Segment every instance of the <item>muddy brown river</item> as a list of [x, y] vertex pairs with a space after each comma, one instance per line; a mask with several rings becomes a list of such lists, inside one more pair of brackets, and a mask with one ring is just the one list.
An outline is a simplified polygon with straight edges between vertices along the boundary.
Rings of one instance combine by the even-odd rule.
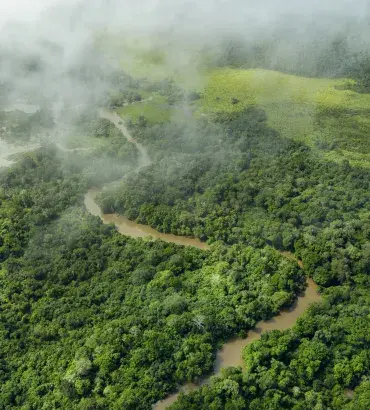
[[193, 246], [204, 250], [209, 249], [209, 245], [196, 238], [190, 238], [188, 237], [162, 233], [146, 225], [139, 224], [132, 221], [123, 216], [116, 214], [102, 214], [102, 213], [98, 205], [95, 201], [96, 195], [102, 190], [96, 189], [91, 189], [85, 196], [84, 202], [87, 210], [92, 214], [100, 217], [105, 224], [113, 223], [121, 234], [132, 237], [137, 238], [151, 237], [154, 239], [160, 239], [166, 242], [171, 242], [178, 245]]
[[[277, 316], [269, 320], [258, 322], [254, 329], [250, 330], [247, 338], [243, 339], [236, 338], [229, 341], [218, 351], [212, 376], [218, 374], [222, 368], [232, 366], [244, 366], [241, 355], [243, 347], [260, 338], [262, 333], [273, 330], [284, 330], [293, 326], [298, 318], [305, 312], [310, 304], [321, 300], [321, 296], [317, 292], [317, 286], [312, 280], [308, 278], [306, 291], [301, 295], [290, 309], [284, 310]], [[96, 189], [91, 189], [86, 193], [84, 201], [86, 208], [90, 213], [101, 218], [104, 223], [113, 223], [121, 234], [136, 238], [150, 237], [179, 245], [192, 246], [205, 250], [209, 249], [209, 245], [196, 238], [192, 238], [162, 233], [146, 225], [137, 224], [118, 214], [103, 214], [95, 201], [95, 197], [102, 190]], [[112, 122], [125, 136], [131, 143], [135, 144], [141, 156], [138, 169], [152, 163], [145, 147], [133, 138], [120, 117], [114, 112], [103, 110], [99, 113], [101, 118], [105, 118]], [[11, 145], [0, 139], [0, 167], [8, 166], [12, 164], [9, 156], [36, 148], [38, 145], [28, 146], [17, 146]], [[161, 410], [165, 409], [176, 400], [180, 392], [190, 392], [200, 385], [187, 384], [179, 388], [178, 393], [172, 394], [154, 406], [154, 410]], [[202, 379], [201, 385], [209, 383], [210, 377]], [[283, 255], [291, 259], [295, 256], [284, 251]], [[70, 150], [59, 146], [61, 150], [66, 151]], [[302, 262], [298, 262], [302, 267]]]
[[[244, 339], [236, 338], [228, 342], [218, 351], [212, 376], [218, 374], [222, 368], [230, 366], [243, 366], [242, 349], [253, 341], [258, 340], [263, 332], [274, 330], [284, 330], [293, 326], [299, 316], [303, 314], [311, 303], [320, 301], [321, 297], [317, 292], [317, 286], [312, 280], [308, 279], [306, 292], [298, 297], [294, 305], [289, 309], [283, 311], [277, 316], [272, 319], [257, 323], [256, 327], [248, 332], [248, 337]], [[95, 201], [95, 197], [102, 190], [92, 189], [86, 193], [84, 202], [87, 210], [92, 214], [100, 217], [104, 223], [113, 223], [121, 234], [136, 238], [150, 237], [179, 245], [192, 246], [205, 250], [209, 249], [209, 245], [196, 238], [192, 238], [162, 233], [146, 225], [137, 224], [118, 214], [103, 214]], [[108, 111], [101, 111], [100, 116], [109, 120], [124, 134], [128, 141], [136, 145], [141, 157], [138, 169], [152, 163], [145, 147], [137, 142], [130, 134], [120, 118], [116, 113]], [[0, 139], [0, 167], [12, 165], [9, 156], [34, 149], [38, 146], [17, 146], [11, 145]], [[179, 392], [188, 392], [200, 386], [198, 385], [186, 384], [179, 388], [178, 392], [157, 403], [154, 407], [155, 410], [164, 410], [177, 399]], [[202, 379], [201, 385], [209, 383], [210, 377]], [[295, 256], [291, 254], [286, 252], [282, 254], [291, 259]]]
[[146, 148], [140, 143], [134, 139], [128, 129], [125, 125], [122, 118], [115, 112], [104, 109], [100, 109], [99, 114], [100, 118], [106, 119], [110, 121], [121, 131], [128, 141], [135, 145], [139, 152], [140, 156], [140, 160], [139, 168], [150, 165], [151, 164], [151, 160], [149, 156]]
[[[243, 339], [237, 338], [231, 340], [224, 345], [217, 353], [214, 369], [212, 376], [216, 375], [220, 372], [221, 368], [232, 366], [239, 366], [243, 367], [242, 353], [242, 349], [252, 342], [259, 339], [264, 332], [274, 330], [284, 330], [293, 326], [299, 316], [303, 314], [311, 303], [320, 301], [321, 297], [317, 291], [317, 286], [311, 279], [307, 279], [307, 287], [304, 293], [300, 295], [290, 309], [283, 310], [279, 315], [269, 320], [258, 322], [254, 329], [248, 331], [248, 337]], [[137, 238], [151, 237], [180, 245], [193, 246], [202, 249], [209, 249], [209, 245], [195, 238], [191, 238], [169, 234], [162, 233], [146, 225], [138, 224], [129, 220], [125, 217], [117, 214], [102, 214], [101, 209], [95, 201], [95, 197], [102, 190], [98, 189], [91, 189], [85, 196], [85, 206], [90, 213], [101, 218], [104, 223], [113, 223], [121, 234]], [[180, 388], [178, 392], [157, 403], [154, 407], [155, 410], [162, 410], [166, 408], [177, 399], [179, 392], [188, 392], [193, 390], [199, 386], [192, 384], [186, 384]], [[199, 385], [207, 384], [211, 378], [205, 378]], [[293, 259], [294, 255], [285, 252], [283, 255]]]
[[217, 352], [215, 364], [213, 372], [209, 377], [203, 379], [198, 385], [194, 384], [187, 384], [181, 387], [178, 392], [171, 395], [165, 399], [160, 401], [153, 406], [153, 410], [164, 410], [175, 402], [181, 392], [186, 393], [190, 392], [203, 385], [210, 383], [211, 377], [219, 374], [222, 368], [233, 366], [237, 366], [244, 367], [244, 363], [242, 357], [242, 351], [244, 347], [259, 339], [264, 332], [275, 330], [285, 330], [291, 328], [295, 323], [298, 317], [303, 314], [311, 303], [321, 301], [321, 297], [317, 292], [317, 285], [310, 279], [308, 279], [306, 291], [296, 299], [297, 300], [290, 309], [281, 311], [279, 315], [269, 320], [258, 322], [254, 328], [248, 332], [248, 337], [243, 339], [239, 338], [232, 339], [228, 342]]
[[[260, 338], [263, 332], [275, 330], [286, 330], [294, 325], [298, 317], [303, 314], [311, 303], [322, 301], [317, 291], [317, 285], [309, 278], [305, 292], [297, 298], [296, 302], [288, 309], [281, 311], [280, 314], [269, 320], [258, 322], [254, 328], [248, 332], [248, 337], [243, 339], [237, 338], [231, 340], [225, 344], [217, 353], [214, 369], [211, 376], [217, 375], [222, 368], [233, 366], [244, 366], [242, 358], [242, 349], [249, 344]], [[191, 238], [169, 234], [162, 233], [146, 225], [141, 225], [129, 220], [123, 216], [116, 214], [103, 214], [99, 206], [95, 201], [95, 197], [102, 190], [96, 189], [92, 189], [87, 192], [84, 200], [86, 208], [93, 215], [99, 216], [104, 223], [113, 223], [121, 234], [137, 238], [150, 237], [173, 243], [180, 245], [193, 246], [204, 250], [209, 249], [209, 245], [195, 238]], [[150, 165], [151, 161], [148, 155], [147, 150], [132, 137], [120, 118], [118, 114], [107, 111], [101, 111], [100, 116], [109, 120], [126, 136], [127, 140], [135, 144], [141, 155], [140, 167]], [[177, 398], [180, 392], [188, 392], [193, 390], [202, 385], [209, 383], [210, 377], [203, 379], [199, 385], [190, 384], [186, 384], [179, 388], [178, 392], [155, 404], [153, 410], [161, 410], [165, 409], [173, 403]], [[295, 259], [294, 255], [288, 252], [282, 252], [283, 255], [291, 259]], [[297, 262], [302, 268], [302, 261]]]

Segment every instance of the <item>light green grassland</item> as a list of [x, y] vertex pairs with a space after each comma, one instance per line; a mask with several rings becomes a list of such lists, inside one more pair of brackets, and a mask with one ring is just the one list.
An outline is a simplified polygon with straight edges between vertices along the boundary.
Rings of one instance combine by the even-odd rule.
[[[370, 95], [358, 93], [343, 89], [351, 84], [351, 80], [339, 79], [326, 79], [308, 78], [285, 74], [273, 71], [263, 70], [220, 69], [209, 73], [200, 108], [203, 113], [237, 112], [251, 105], [258, 105], [266, 111], [269, 125], [286, 137], [303, 141], [311, 146], [318, 146], [333, 147], [324, 151], [324, 156], [331, 160], [337, 160], [347, 159], [354, 164], [365, 166], [370, 166]], [[236, 104], [231, 103], [232, 98], [237, 98], [240, 102]]]
[[[357, 93], [349, 90], [353, 81], [349, 79], [330, 79], [301, 77], [268, 70], [258, 69], [253, 70], [224, 68], [220, 69], [205, 69], [204, 61], [197, 55], [192, 58], [187, 58], [183, 68], [169, 52], [153, 47], [143, 41], [132, 41], [108, 38], [100, 38], [99, 47], [115, 51], [124, 68], [135, 77], [146, 77], [152, 80], [171, 78], [187, 90], [196, 90], [202, 92], [202, 98], [197, 104], [197, 115], [238, 112], [251, 105], [259, 106], [266, 111], [269, 125], [285, 137], [301, 141], [316, 149], [318, 154], [331, 161], [349, 160], [351, 164], [370, 168], [370, 95]], [[132, 117], [135, 122], [140, 114], [145, 116], [150, 123], [166, 122], [171, 118], [175, 109], [167, 107], [154, 98], [152, 101], [118, 110], [121, 115]], [[240, 101], [236, 104], [230, 103], [234, 97]]]
[[180, 106], [169, 105], [166, 97], [161, 95], [157, 92], [150, 93], [145, 91], [145, 95], [140, 91], [141, 96], [143, 97], [143, 101], [129, 104], [115, 110], [122, 118], [129, 119], [134, 123], [138, 122], [140, 116], [144, 116], [147, 122], [152, 125], [159, 124], [171, 121], [181, 120], [185, 117], [189, 115], [189, 110]]
[[160, 105], [156, 105], [155, 102], [145, 102], [141, 103], [131, 104], [116, 110], [118, 114], [122, 117], [129, 118], [135, 123], [137, 122], [140, 116], [144, 116], [149, 124], [162, 123], [166, 122], [170, 120], [171, 114], [169, 107], [161, 107]]
[[155, 101], [149, 101], [147, 102], [139, 103], [128, 105], [124, 107], [117, 109], [116, 112], [123, 118], [130, 119], [133, 123], [137, 123], [140, 116], [144, 116], [147, 122], [152, 125], [157, 124], [168, 122], [171, 120], [174, 121], [183, 119], [187, 114], [188, 116], [188, 111], [183, 109], [179, 107], [170, 106], [166, 104], [162, 105], [156, 105]]
[[205, 78], [200, 74], [204, 69], [208, 62], [209, 56], [204, 50], [200, 50], [193, 46], [186, 45], [179, 47], [178, 43], [171, 44], [171, 38], [158, 36], [150, 38], [127, 36], [123, 34], [120, 36], [107, 34], [97, 33], [95, 37], [95, 41], [96, 47], [118, 62], [122, 69], [135, 78], [146, 78], [152, 81], [160, 81], [166, 78], [172, 78], [179, 85], [185, 88], [202, 90]]
[[83, 135], [73, 135], [68, 137], [62, 145], [65, 145], [66, 148], [71, 149], [87, 148], [94, 149], [101, 147], [104, 143], [105, 142], [98, 138], [92, 138], [91, 136]]

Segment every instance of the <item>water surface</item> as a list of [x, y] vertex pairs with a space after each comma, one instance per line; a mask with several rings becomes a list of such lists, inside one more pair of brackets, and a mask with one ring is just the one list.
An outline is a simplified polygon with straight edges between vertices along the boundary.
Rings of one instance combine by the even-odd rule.
[[[294, 326], [298, 317], [302, 315], [312, 303], [321, 301], [321, 297], [317, 291], [317, 285], [309, 278], [305, 292], [297, 298], [296, 302], [288, 309], [282, 311], [272, 319], [258, 322], [254, 328], [248, 332], [248, 336], [245, 339], [237, 338], [232, 339], [223, 346], [217, 353], [213, 372], [211, 376], [219, 374], [222, 368], [233, 366], [239, 366], [244, 367], [242, 356], [242, 349], [254, 341], [259, 339], [264, 332], [275, 330], [285, 330]], [[102, 190], [96, 189], [91, 189], [85, 196], [85, 205], [88, 211], [92, 214], [100, 217], [104, 223], [113, 223], [121, 234], [137, 238], [141, 238], [150, 236], [156, 239], [160, 239], [167, 242], [171, 242], [179, 245], [194, 246], [200, 249], [209, 249], [208, 245], [196, 238], [191, 238], [169, 234], [162, 233], [146, 225], [138, 224], [129, 220], [125, 217], [117, 214], [103, 214], [99, 206], [95, 201], [95, 197]], [[135, 144], [141, 155], [141, 163], [140, 167], [146, 166], [151, 164], [146, 148], [135, 140], [123, 123], [121, 118], [117, 113], [103, 110], [100, 113], [101, 118], [105, 118], [111, 121], [125, 136], [127, 140]], [[175, 402], [180, 392], [189, 392], [202, 385], [210, 383], [210, 376], [201, 381], [199, 385], [191, 384], [185, 384], [179, 388], [178, 392], [157, 403], [152, 407], [156, 410], [163, 410]], [[296, 259], [293, 254], [286, 252], [281, 252], [284, 256], [290, 259]], [[296, 262], [303, 268], [301, 260]]]
[[[297, 319], [305, 312], [311, 303], [320, 302], [322, 298], [317, 292], [318, 287], [311, 279], [307, 279], [307, 287], [304, 293], [298, 297], [296, 302], [289, 309], [281, 311], [280, 314], [271, 319], [258, 322], [254, 328], [248, 332], [248, 337], [243, 339], [239, 338], [233, 339], [226, 343], [217, 353], [216, 360], [212, 376], [218, 375], [223, 367], [238, 366], [244, 368], [244, 363], [242, 357], [242, 351], [244, 347], [259, 339], [264, 332], [275, 330], [285, 330], [291, 328], [295, 324]], [[171, 395], [156, 404], [152, 409], [159, 410], [163, 410], [176, 401], [180, 392], [187, 393], [197, 388], [210, 382], [210, 376], [201, 381], [199, 385], [191, 384], [186, 384], [181, 387], [178, 392]]]
[[[244, 366], [242, 358], [242, 351], [244, 347], [261, 337], [262, 333], [273, 330], [285, 330], [291, 328], [295, 323], [298, 317], [303, 314], [311, 303], [317, 302], [321, 301], [321, 297], [317, 292], [317, 285], [309, 278], [305, 292], [297, 298], [296, 302], [288, 309], [281, 311], [280, 314], [271, 319], [258, 322], [256, 326], [248, 332], [247, 339], [236, 338], [229, 341], [217, 352], [215, 364], [212, 376], [219, 374], [222, 368], [233, 366]], [[103, 214], [99, 206], [95, 201], [95, 197], [102, 190], [96, 189], [91, 189], [85, 196], [85, 206], [90, 213], [101, 218], [104, 223], [113, 223], [121, 234], [136, 238], [151, 237], [180, 245], [190, 246], [194, 246], [200, 249], [209, 249], [209, 245], [195, 238], [191, 238], [169, 234], [162, 233], [146, 225], [138, 224], [129, 220], [125, 217], [117, 214]], [[157, 403], [154, 407], [155, 410], [161, 410], [165, 409], [176, 400], [180, 392], [189, 392], [200, 386], [194, 384], [185, 384], [180, 388], [178, 392]], [[210, 379], [209, 377], [202, 380], [200, 385], [208, 384]], [[294, 255], [284, 252], [284, 256], [294, 259]], [[296, 262], [301, 265], [301, 261]]]
[[111, 214], [103, 214], [99, 206], [95, 201], [95, 196], [102, 190], [96, 189], [90, 189], [85, 196], [84, 202], [87, 210], [93, 215], [100, 217], [105, 224], [113, 223], [121, 234], [135, 238], [151, 237], [155, 239], [160, 239], [166, 242], [174, 243], [178, 245], [193, 246], [204, 250], [209, 249], [209, 245], [201, 241], [197, 238], [193, 238], [163, 233], [156, 230], [150, 226], [136, 223], [117, 213]]

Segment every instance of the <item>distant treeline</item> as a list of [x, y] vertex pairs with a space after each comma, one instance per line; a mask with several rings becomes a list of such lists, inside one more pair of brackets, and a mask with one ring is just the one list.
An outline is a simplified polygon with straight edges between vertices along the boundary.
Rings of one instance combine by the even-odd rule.
[[360, 51], [352, 51], [345, 37], [338, 37], [324, 46], [317, 40], [307, 41], [300, 44], [287, 44], [289, 51], [280, 50], [281, 45], [278, 38], [274, 40], [262, 41], [250, 44], [240, 39], [230, 39], [221, 44], [220, 49], [211, 64], [222, 66], [229, 66], [239, 68], [263, 68], [276, 70], [288, 73], [312, 77], [347, 77], [355, 79], [358, 83], [353, 89], [358, 92], [370, 93], [370, 51], [366, 50]]

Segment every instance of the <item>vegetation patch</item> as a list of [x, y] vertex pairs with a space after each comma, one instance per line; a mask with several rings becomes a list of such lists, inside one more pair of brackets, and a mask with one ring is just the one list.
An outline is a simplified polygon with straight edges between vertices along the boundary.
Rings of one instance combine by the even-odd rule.
[[171, 117], [171, 109], [165, 104], [161, 106], [151, 102], [139, 104], [133, 104], [117, 109], [117, 113], [122, 117], [128, 118], [135, 124], [139, 123], [141, 117], [145, 118], [145, 120], [151, 124], [161, 123], [168, 122]]
[[268, 124], [275, 129], [285, 137], [305, 142], [312, 147], [323, 148], [332, 152], [323, 154], [328, 158], [338, 161], [346, 158], [357, 165], [370, 166], [370, 146], [369, 141], [370, 123], [369, 119], [370, 95], [357, 93], [347, 89], [347, 85], [350, 80], [342, 79], [331, 79], [307, 78], [266, 70], [219, 69], [209, 73], [208, 80], [200, 107], [201, 112], [214, 114], [240, 112], [247, 106], [257, 105], [265, 110], [268, 118]]
[[11, 169], [0, 173], [0, 197], [0, 322], [2, 326], [1, 349], [5, 354], [1, 364], [0, 408], [33, 408], [96, 409], [113, 408], [146, 410], [183, 382], [195, 380], [212, 369], [216, 350], [228, 337], [243, 334], [259, 320], [273, 317], [281, 308], [291, 305], [295, 297], [304, 287], [304, 274], [295, 261], [288, 260], [270, 247], [261, 250], [239, 244], [232, 247], [214, 246], [210, 252], [163, 242], [133, 239], [120, 235], [112, 225], [106, 226], [96, 217], [88, 215], [81, 207], [82, 195], [86, 187], [80, 168], [65, 167], [56, 151], [51, 149], [27, 155]]
[[[370, 95], [356, 92], [358, 88], [354, 80], [346, 78], [338, 79], [302, 77], [264, 69], [218, 68], [211, 64], [212, 59], [205, 52], [204, 56], [195, 50], [190, 50], [179, 68], [171, 57], [170, 46], [159, 46], [160, 40], [154, 48], [144, 38], [134, 42], [127, 39], [123, 40], [115, 36], [104, 36], [99, 39], [99, 46], [119, 59], [123, 68], [136, 77], [146, 77], [152, 80], [160, 80], [164, 78], [172, 78], [180, 85], [189, 91], [195, 88], [205, 94], [199, 106], [199, 114], [214, 114], [240, 112], [247, 106], [258, 105], [266, 111], [269, 125], [285, 137], [301, 141], [316, 149], [318, 154], [325, 160], [340, 162], [347, 160], [353, 165], [370, 168], [370, 146], [368, 139], [370, 128], [367, 118], [370, 105]], [[158, 115], [158, 122], [163, 122], [167, 116], [157, 108], [146, 108], [146, 113], [151, 118], [149, 122], [154, 123], [153, 117]], [[348, 113], [338, 119], [335, 113], [344, 110]], [[134, 118], [140, 116], [135, 108], [132, 113]], [[177, 59], [182, 60], [180, 52]]]

